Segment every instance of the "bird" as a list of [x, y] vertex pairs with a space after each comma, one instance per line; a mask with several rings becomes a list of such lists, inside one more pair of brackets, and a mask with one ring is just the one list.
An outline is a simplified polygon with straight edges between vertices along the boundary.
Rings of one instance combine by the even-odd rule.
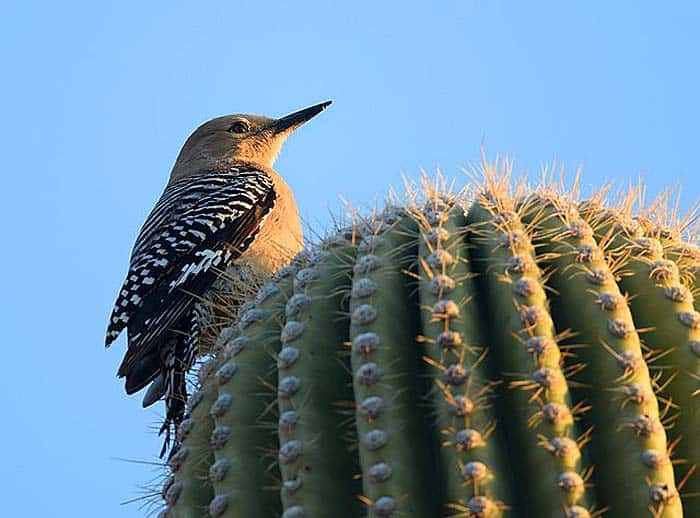
[[246, 264], [265, 276], [288, 264], [302, 248], [302, 230], [298, 209], [291, 189], [273, 166], [283, 144], [290, 134], [330, 105], [332, 101], [325, 101], [276, 119], [259, 115], [239, 114], [217, 117], [199, 126], [188, 138], [178, 154], [165, 189], [141, 228], [132, 250], [127, 275], [119, 291], [107, 328], [105, 346], [109, 347], [126, 328], [127, 334], [127, 350], [117, 372], [118, 377], [125, 378], [125, 392], [132, 395], [150, 385], [143, 401], [144, 408], [164, 398], [167, 412], [160, 433], [167, 432], [161, 456], [168, 448], [171, 431], [183, 420], [187, 396], [186, 375], [197, 355], [198, 325], [197, 303], [216, 281], [221, 271], [231, 265]]

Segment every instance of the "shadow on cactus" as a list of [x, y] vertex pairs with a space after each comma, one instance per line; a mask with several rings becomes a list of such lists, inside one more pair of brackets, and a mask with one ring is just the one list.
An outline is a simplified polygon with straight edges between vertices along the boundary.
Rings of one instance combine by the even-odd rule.
[[602, 195], [580, 202], [577, 192], [545, 185], [536, 189], [512, 181], [508, 163], [484, 163], [474, 189], [456, 192], [441, 178], [424, 180], [402, 201], [364, 215], [355, 213], [350, 222], [305, 252], [268, 282], [238, 312], [223, 299], [212, 305], [231, 325], [217, 326], [215, 344], [201, 365], [185, 419], [177, 432], [181, 444], [168, 461], [170, 472], [162, 490], [165, 517], [465, 517], [700, 517], [700, 477], [693, 475], [700, 458], [700, 315], [693, 307], [699, 256], [687, 225], [668, 219], [664, 202], [640, 208], [633, 193], [607, 205]]

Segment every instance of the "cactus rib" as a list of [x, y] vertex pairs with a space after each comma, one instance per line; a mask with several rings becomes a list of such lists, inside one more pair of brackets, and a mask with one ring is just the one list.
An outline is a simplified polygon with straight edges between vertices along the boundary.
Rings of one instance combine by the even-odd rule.
[[[610, 240], [611, 248], [620, 250], [616, 259], [621, 272], [620, 287], [628, 294], [635, 294], [628, 298], [635, 324], [644, 330], [643, 337], [644, 343], [651, 350], [647, 354], [650, 368], [658, 373], [655, 390], [669, 417], [668, 433], [676, 455], [681, 462], [676, 464], [676, 480], [683, 480], [700, 462], [700, 407], [694, 401], [700, 387], [700, 314], [694, 308], [694, 298], [691, 290], [681, 280], [680, 271], [676, 262], [665, 257], [664, 250], [671, 246], [677, 249], [678, 241], [664, 245], [656, 237], [653, 229], [643, 234], [641, 226], [636, 233], [617, 232]], [[700, 499], [690, 497], [684, 506], [691, 515], [700, 514]], [[610, 217], [601, 216], [599, 210], [596, 227], [608, 228], [615, 224]], [[689, 476], [687, 490], [691, 494], [699, 489], [700, 477]], [[632, 228], [631, 220], [624, 218], [625, 228]], [[619, 225], [620, 215], [616, 219]]]
[[278, 282], [269, 283], [261, 289], [254, 304], [242, 309], [238, 324], [238, 333], [224, 347], [222, 354], [224, 360], [216, 375], [219, 395], [211, 410], [216, 425], [211, 437], [211, 443], [215, 458], [210, 473], [215, 495], [210, 504], [209, 513], [214, 518], [230, 518], [240, 516], [276, 516], [279, 511], [277, 499], [270, 497], [274, 473], [269, 470], [267, 458], [276, 450], [275, 433], [264, 424], [265, 419], [271, 420], [270, 412], [275, 402], [275, 379], [268, 377], [274, 367], [274, 358], [279, 348], [279, 335], [282, 324], [281, 313], [291, 292], [293, 271], [286, 271]]
[[213, 496], [213, 489], [208, 479], [209, 469], [214, 460], [214, 456], [209, 444], [210, 437], [214, 427], [214, 422], [208, 411], [218, 396], [214, 375], [218, 361], [212, 358], [201, 365], [198, 374], [199, 389], [190, 397], [187, 407], [187, 418], [180, 423], [177, 430], [178, 447], [171, 455], [168, 462], [173, 474], [165, 483], [163, 493], [170, 510], [169, 516], [180, 518], [199, 518], [205, 512]]
[[[404, 271], [415, 259], [417, 243], [415, 239], [415, 224], [410, 217], [401, 217], [396, 221], [387, 221], [387, 214], [367, 224], [362, 249], [354, 266], [353, 287], [350, 305], [351, 318], [350, 335], [352, 346], [351, 360], [356, 408], [356, 421], [363, 486], [363, 502], [368, 506], [368, 516], [374, 518], [393, 516], [435, 516], [439, 511], [431, 481], [433, 477], [428, 468], [415, 470], [416, 466], [429, 466], [427, 433], [424, 428], [419, 406], [423, 402], [419, 391], [422, 365], [415, 339], [417, 332], [415, 325], [418, 321], [417, 304], [406, 304], [413, 299]], [[414, 498], [417, 494], [432, 495], [427, 498]]]
[[474, 246], [474, 261], [482, 273], [480, 294], [484, 299], [490, 326], [492, 349], [500, 371], [510, 378], [502, 393], [501, 413], [511, 424], [506, 431], [512, 460], [522, 480], [515, 483], [519, 507], [534, 515], [554, 515], [562, 510], [585, 506], [585, 474], [581, 469], [581, 448], [588, 440], [587, 433], [576, 434], [566, 375], [561, 368], [562, 358], [534, 250], [527, 232], [514, 208], [511, 198], [493, 188], [480, 194], [469, 211], [470, 239]]
[[[654, 516], [666, 518], [682, 516], [671, 463], [665, 461], [667, 453], [666, 434], [660, 420], [659, 410], [638, 334], [626, 298], [622, 295], [603, 251], [606, 246], [619, 248], [619, 244], [609, 241], [614, 232], [623, 230], [600, 229], [603, 246], [599, 246], [591, 226], [563, 196], [533, 195], [530, 200], [531, 222], [537, 229], [542, 247], [552, 268], [551, 282], [556, 294], [555, 298], [561, 323], [575, 333], [574, 341], [582, 345], [575, 350], [587, 367], [580, 375], [585, 386], [575, 393], [578, 398], [585, 398], [591, 408], [582, 420], [593, 428], [591, 447], [596, 466], [594, 477], [599, 504], [609, 508], [607, 516], [646, 515], [651, 511]], [[625, 476], [621, 477], [616, 473], [624, 465]], [[634, 227], [623, 231], [635, 233]]]
[[349, 339], [347, 309], [343, 310], [344, 300], [350, 284], [347, 268], [353, 261], [354, 249], [348, 245], [328, 247], [317, 254], [308, 265], [297, 273], [293, 295], [286, 304], [286, 323], [281, 332], [282, 350], [277, 354], [279, 422], [278, 430], [280, 442], [279, 460], [282, 476], [281, 497], [284, 509], [283, 517], [328, 515], [341, 516], [359, 504], [355, 496], [359, 491], [358, 481], [352, 479], [358, 468], [343, 436], [342, 422], [338, 416], [340, 402], [352, 400], [352, 384], [343, 381], [349, 368], [338, 353]]

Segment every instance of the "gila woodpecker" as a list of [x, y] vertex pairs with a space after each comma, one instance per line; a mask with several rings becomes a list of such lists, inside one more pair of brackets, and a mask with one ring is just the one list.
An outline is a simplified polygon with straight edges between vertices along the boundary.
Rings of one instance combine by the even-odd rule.
[[230, 265], [244, 262], [264, 273], [271, 273], [287, 263], [301, 250], [302, 232], [297, 208], [289, 186], [272, 167], [284, 141], [293, 131], [330, 105], [330, 100], [277, 119], [254, 115], [234, 115], [219, 117], [204, 123], [191, 134], [178, 155], [165, 190], [143, 225], [133, 248], [128, 272], [111, 315], [106, 337], [108, 347], [126, 327], [129, 345], [117, 375], [126, 378], [126, 393], [133, 394], [153, 382], [143, 402], [146, 407], [165, 395], [166, 415], [162, 431], [168, 432], [183, 418], [186, 395], [185, 376], [197, 353], [198, 321], [194, 305], [217, 279], [217, 273]]

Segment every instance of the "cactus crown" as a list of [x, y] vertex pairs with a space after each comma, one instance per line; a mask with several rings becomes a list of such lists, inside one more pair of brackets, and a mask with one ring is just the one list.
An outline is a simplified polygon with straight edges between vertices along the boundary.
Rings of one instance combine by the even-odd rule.
[[608, 207], [602, 195], [578, 202], [576, 193], [550, 187], [530, 188], [521, 183], [512, 188], [508, 163], [484, 163], [482, 179], [471, 192], [457, 192], [441, 178], [426, 180], [401, 203], [393, 202], [367, 216], [356, 215], [352, 222], [300, 255], [236, 311], [220, 300], [218, 314], [233, 321], [216, 329], [217, 340], [198, 372], [197, 390], [188, 403], [188, 416], [177, 432], [179, 444], [167, 463], [171, 472], [162, 489], [165, 517], [314, 517], [337, 516], [404, 517], [597, 516], [700, 517], [700, 484], [692, 472], [700, 459], [700, 315], [694, 308], [699, 251], [681, 235], [682, 225], [666, 218], [663, 199], [633, 216], [631, 195]]

